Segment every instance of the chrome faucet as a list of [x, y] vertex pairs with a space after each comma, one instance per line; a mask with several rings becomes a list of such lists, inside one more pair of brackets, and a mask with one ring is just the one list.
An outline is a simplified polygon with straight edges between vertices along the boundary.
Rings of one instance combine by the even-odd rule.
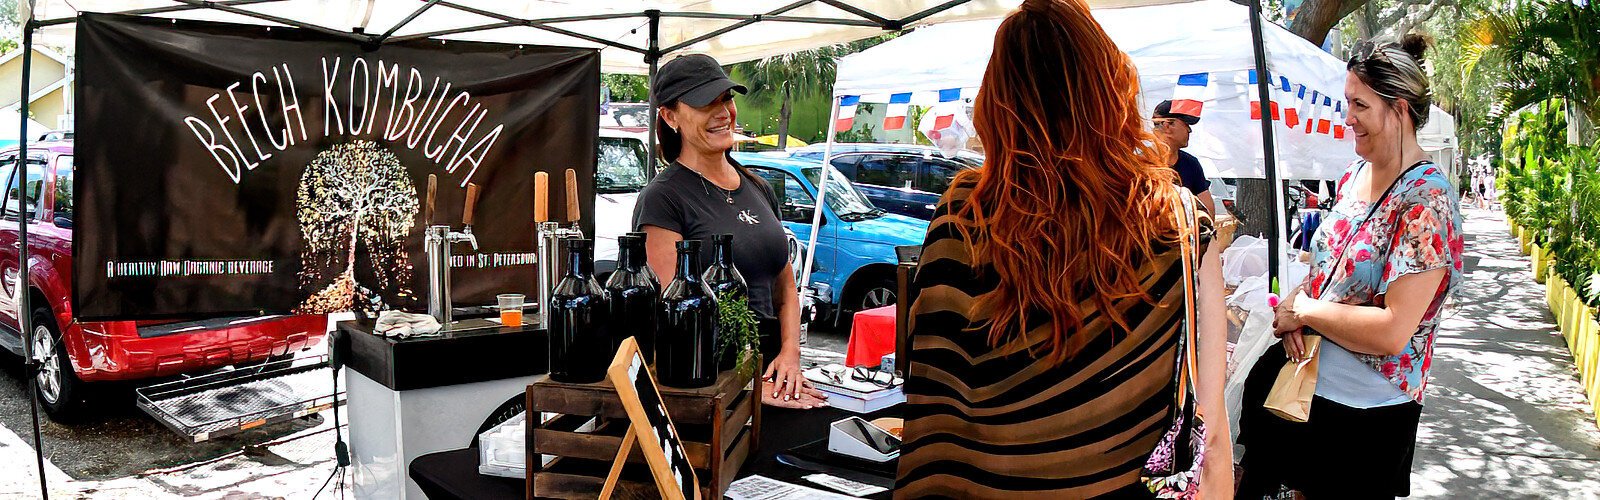
[[428, 264], [428, 311], [440, 324], [442, 329], [448, 330], [452, 317], [451, 284], [450, 271], [452, 254], [451, 249], [453, 243], [470, 243], [475, 253], [479, 249], [478, 243], [469, 225], [460, 232], [451, 231], [450, 226], [435, 225], [428, 227], [425, 236], [425, 247]]
[[[478, 196], [479, 189], [477, 185], [469, 183], [467, 187], [467, 197], [463, 214], [463, 229], [459, 232], [452, 231], [449, 225], [429, 225], [425, 233], [425, 250], [428, 263], [428, 305], [429, 313], [441, 326], [442, 332], [451, 330], [452, 315], [451, 284], [450, 274], [452, 255], [452, 244], [461, 243], [470, 243], [475, 254], [479, 249], [479, 244], [472, 231], [473, 213]], [[430, 174], [428, 200], [428, 221], [432, 219], [435, 186], [436, 182], [434, 176]]]

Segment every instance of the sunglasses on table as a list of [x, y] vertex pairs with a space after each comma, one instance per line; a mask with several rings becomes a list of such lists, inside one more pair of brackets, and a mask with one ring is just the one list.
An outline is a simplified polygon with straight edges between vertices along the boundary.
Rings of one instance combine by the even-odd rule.
[[865, 382], [881, 388], [891, 388], [897, 385], [892, 374], [887, 374], [881, 371], [864, 367], [847, 368], [837, 365], [823, 367], [822, 372], [833, 382], [837, 384], [844, 384], [847, 371], [850, 380], [858, 382]]

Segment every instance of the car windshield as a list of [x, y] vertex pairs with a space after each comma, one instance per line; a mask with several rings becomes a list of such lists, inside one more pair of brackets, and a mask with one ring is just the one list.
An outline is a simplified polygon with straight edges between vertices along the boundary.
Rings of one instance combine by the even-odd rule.
[[[836, 169], [829, 166], [826, 201], [828, 205], [841, 219], [854, 220], [881, 215], [883, 211], [877, 208]], [[814, 185], [818, 185], [818, 176], [821, 171], [820, 167], [809, 167], [801, 170], [807, 179]]]
[[599, 138], [598, 147], [599, 151], [596, 180], [596, 190], [600, 193], [624, 193], [641, 191], [647, 181], [646, 162], [646, 152], [641, 141], [627, 138], [603, 138]]

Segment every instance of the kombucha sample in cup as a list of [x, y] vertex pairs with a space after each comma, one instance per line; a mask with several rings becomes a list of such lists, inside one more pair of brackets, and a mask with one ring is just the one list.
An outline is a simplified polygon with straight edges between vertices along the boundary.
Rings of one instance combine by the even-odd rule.
[[522, 325], [523, 319], [523, 308], [525, 297], [523, 294], [501, 294], [497, 296], [501, 323], [507, 326], [518, 326]]

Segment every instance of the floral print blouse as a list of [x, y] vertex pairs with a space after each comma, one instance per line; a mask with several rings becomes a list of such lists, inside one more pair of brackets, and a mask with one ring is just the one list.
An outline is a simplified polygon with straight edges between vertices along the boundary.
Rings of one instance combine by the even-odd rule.
[[[1339, 181], [1334, 206], [1321, 225], [1313, 249], [1312, 273], [1307, 280], [1307, 296], [1344, 304], [1382, 306], [1389, 285], [1400, 277], [1448, 267], [1449, 278], [1442, 280], [1432, 302], [1403, 352], [1392, 357], [1354, 353], [1359, 359], [1418, 402], [1422, 400], [1444, 303], [1463, 277], [1461, 221], [1458, 196], [1442, 170], [1426, 161], [1403, 173], [1390, 194], [1374, 212], [1370, 203], [1357, 200], [1352, 181], [1369, 163], [1360, 160], [1351, 165]], [[1371, 221], [1362, 222], [1372, 212]]]

